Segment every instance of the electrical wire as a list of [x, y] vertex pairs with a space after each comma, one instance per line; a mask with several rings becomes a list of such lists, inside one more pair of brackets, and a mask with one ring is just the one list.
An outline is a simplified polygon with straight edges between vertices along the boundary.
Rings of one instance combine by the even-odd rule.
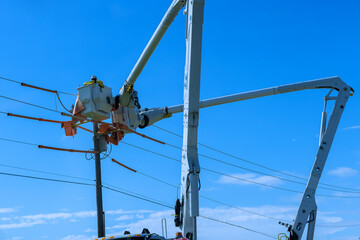
[[[253, 162], [245, 159], [225, 152], [209, 146], [201, 143], [197, 144], [200, 145], [204, 147], [222, 154], [245, 162], [265, 169], [285, 175], [302, 180], [307, 181], [308, 179], [292, 174], [281, 171], [268, 167], [264, 165]], [[355, 192], [360, 193], [360, 189], [348, 188], [346, 187], [323, 183], [318, 183], [321, 185], [337, 188], [342, 189], [346, 189], [352, 191], [351, 193]], [[182, 138], [182, 136], [178, 134], [168, 130], [160, 127], [156, 125], [151, 125], [154, 126], [154, 127], [178, 137]], [[333, 190], [326, 188], [318, 186], [320, 187], [319, 188], [327, 189], [329, 190]], [[210, 157], [202, 155], [203, 157], [210, 158]], [[275, 176], [267, 174], [266, 175], [275, 177]], [[245, 170], [252, 171], [256, 171], [247, 169]], [[179, 147], [174, 146], [177, 148]], [[198, 155], [201, 156], [201, 154]], [[169, 145], [171, 144], [166, 144]], [[290, 181], [292, 180], [287, 180]]]
[[[32, 169], [14, 166], [3, 164], [0, 163], [0, 166], [29, 171], [52, 175], [65, 177], [84, 180], [93, 182], [94, 180], [87, 178], [73, 176], [62, 174], [52, 172], [36, 170]], [[239, 209], [240, 210], [246, 212], [263, 217], [268, 218], [279, 221], [290, 222], [289, 220], [285, 220], [262, 214], [252, 211], [241, 208], [210, 198], [203, 195], [200, 195], [200, 197], [219, 204], [233, 208]], [[162, 202], [158, 200], [155, 200], [143, 195], [136, 193], [134, 193], [128, 190], [122, 189], [113, 185], [112, 185], [105, 183], [103, 184], [122, 192], [127, 192], [132, 194], [133, 195], [137, 195], [142, 197], [143, 198], [148, 198], [156, 202], [162, 203], [167, 206], [165, 207], [169, 207], [171, 206], [166, 203]], [[315, 226], [324, 227], [355, 227], [360, 226], [360, 224], [337, 225], [328, 225], [318, 224]], [[146, 174], [143, 175], [147, 176], [164, 184], [169, 185], [172, 187], [177, 188], [175, 185], [168, 183], [163, 180], [156, 178]], [[48, 178], [39, 178], [35, 177], [35, 179], [42, 180], [48, 180]], [[29, 177], [25, 175], [14, 174], [9, 176], [24, 176]], [[70, 181], [69, 181], [65, 181], [65, 183], [74, 183]], [[32, 175], [31, 178], [33, 178]], [[53, 180], [55, 179], [50, 179]]]
[[[96, 184], [84, 183], [80, 182], [70, 181], [55, 179], [38, 177], [26, 175], [14, 174], [10, 173], [0, 172], [0, 175], [3, 175], [17, 177], [27, 178], [47, 181], [64, 183], [80, 185], [92, 186], [96, 186]], [[105, 189], [115, 192], [141, 200], [155, 204], [161, 206], [171, 209], [173, 209], [174, 208], [170, 205], [161, 203], [162, 202], [156, 201], [150, 200], [150, 199], [134, 195], [127, 192], [121, 191], [117, 189], [111, 187], [105, 186], [101, 186]], [[233, 224], [223, 221], [215, 219], [209, 217], [201, 216], [203, 218], [222, 223], [237, 227], [256, 233], [267, 236], [269, 237], [270, 235], [265, 234], [242, 226]]]
[[8, 97], [1, 95], [0, 96], [0, 97], [5, 99], [17, 102], [28, 105], [42, 109], [49, 111], [50, 111], [62, 114], [62, 112], [48, 108], [34, 104], [23, 101]]
[[[88, 178], [78, 177], [62, 174], [55, 173], [46, 171], [43, 171], [26, 168], [14, 166], [3, 164], [0, 163], [0, 166], [16, 169], [34, 172], [52, 175], [65, 177], [83, 180], [94, 182], [94, 180]], [[279, 221], [289, 222], [289, 220], [279, 219], [281, 218], [276, 218], [266, 215], [255, 212], [241, 208], [222, 202], [205, 196], [204, 195], [200, 195], [200, 197], [219, 204], [233, 208], [239, 209], [239, 210], [256, 215], [267, 218], [273, 219]], [[167, 185], [174, 188], [177, 188], [177, 186], [160, 179], [147, 174], [136, 170], [136, 172], [147, 177], [151, 179], [159, 182], [165, 185]], [[103, 184], [106, 185], [116, 189], [122, 192], [127, 191], [106, 183]], [[141, 197], [145, 198], [145, 195]], [[156, 200], [151, 199], [155, 202]], [[135, 193], [130, 192], [130, 193], [135, 194]], [[138, 194], [136, 194], [140, 196], [142, 195]]]
[[[202, 167], [202, 170], [231, 178], [250, 183], [266, 187], [284, 191], [296, 193], [304, 193], [301, 191], [299, 191], [286, 188], [279, 187], [268, 184], [261, 183], [254, 181], [242, 178], [227, 174], [217, 171]], [[169, 159], [173, 161], [180, 162], [181, 164], [181, 161], [175, 158], [162, 154], [156, 152], [151, 150], [134, 145], [124, 141], [119, 142], [133, 147], [153, 154]], [[336, 198], [347, 198], [351, 199], [356, 198], [360, 198], [360, 197], [350, 196], [337, 196], [333, 195], [315, 194], [318, 196]]]
[[50, 172], [38, 170], [35, 170], [27, 168], [20, 167], [14, 166], [3, 164], [0, 163], [0, 166], [10, 168], [22, 170], [34, 172], [45, 174], [47, 174], [57, 176], [66, 177], [76, 179], [90, 181], [94, 182], [95, 180], [87, 178], [71, 176], [69, 175], [61, 174]]
[[63, 103], [60, 97], [58, 92], [57, 92], [54, 94], [58, 97], [57, 98], [59, 101], [61, 105], [65, 110], [71, 114], [72, 114], [72, 111], [68, 110]]
[[257, 231], [252, 229], [235, 224], [224, 221], [217, 219], [216, 219], [209, 217], [200, 215], [199, 217], [213, 221], [225, 224], [236, 227], [249, 231], [255, 233], [268, 237], [273, 239], [277, 239], [277, 238], [271, 235]]
[[41, 145], [36, 144], [27, 142], [20, 141], [4, 138], [0, 138], [0, 140], [11, 142], [22, 144], [30, 145], [35, 146], [36, 146], [41, 149], [46, 149], [60, 151], [72, 152], [79, 153], [97, 153], [99, 152], [93, 151], [79, 150], [73, 149], [69, 149], [54, 147], [47, 146]]
[[[0, 175], [3, 175], [17, 177], [27, 178], [47, 181], [64, 183], [80, 185], [92, 186], [96, 186], [96, 184], [84, 183], [80, 182], [70, 181], [55, 179], [38, 177], [26, 175], [14, 174], [10, 173], [0, 172]], [[125, 195], [131, 197], [151, 203], [171, 209], [173, 209], [174, 208], [170, 205], [161, 203], [162, 202], [150, 200], [149, 198], [140, 197], [133, 194], [110, 187], [106, 186], [101, 186], [105, 189]], [[246, 230], [269, 237], [270, 235], [266, 234], [238, 225], [215, 219], [208, 217], [204, 216], [200, 216], [200, 217], [208, 219], [214, 221], [226, 224]]]
[[[216, 203], [233, 208], [249, 213], [263, 217], [272, 219], [277, 221], [290, 222], [289, 220], [286, 220], [262, 214], [248, 210], [232, 205], [226, 203], [210, 198], [203, 195], [199, 195], [200, 197]], [[161, 183], [177, 189], [177, 186], [160, 179], [147, 174], [139, 171], [137, 170], [133, 170], [133, 172], [138, 173], [144, 176]]]
[[210, 198], [203, 195], [200, 195], [201, 198], [206, 199], [213, 202], [218, 203], [218, 204], [233, 208], [252, 214], [262, 217], [272, 219], [278, 221], [287, 222], [291, 222], [291, 221], [278, 218], [266, 215], [252, 211], [232, 205], [226, 203]]
[[[212, 157], [202, 154], [198, 153], [198, 156], [201, 156], [214, 161], [219, 162], [223, 164], [241, 169], [251, 172], [257, 173], [266, 176], [270, 176], [270, 177], [285, 181], [301, 185], [306, 185], [306, 183], [293, 180], [269, 174], [255, 170], [247, 168], [234, 164]], [[319, 186], [318, 188], [324, 189], [327, 190], [342, 192], [349, 193], [360, 194], [360, 192], [349, 191], [345, 190], [340, 190], [335, 188], [331, 188]], [[183, 149], [179, 147], [171, 144], [165, 143], [165, 144], [169, 146], [177, 149], [181, 150]]]
[[[87, 183], [71, 181], [56, 179], [51, 178], [47, 178], [32, 176], [28, 175], [16, 174], [4, 172], [0, 172], [0, 175], [10, 176], [17, 177], [34, 179], [47, 181], [64, 183], [80, 185], [91, 186], [96, 186], [96, 184], [92, 183]], [[112, 191], [135, 198], [145, 201], [149, 202], [172, 209], [173, 207], [167, 204], [164, 204], [159, 201], [151, 200], [150, 199], [145, 197], [137, 196], [135, 194], [129, 193], [129, 191], [124, 190], [126, 191], [119, 190], [113, 187], [105, 186], [103, 185], [102, 187], [111, 191]]]
[[[24, 85], [29, 85], [27, 84], [22, 83], [22, 82], [7, 78], [3, 77], [0, 77], [1, 80], [3, 80], [19, 84]], [[76, 96], [76, 94], [68, 93], [69, 92], [65, 92], [53, 90], [51, 90], [58, 93], [67, 95]]]
[[28, 145], [37, 146], [39, 145], [27, 142], [20, 141], [3, 138], [0, 138], [0, 140], [11, 142], [16, 143]]
[[39, 177], [31, 176], [27, 175], [23, 175], [10, 173], [4, 172], [0, 172], [0, 175], [4, 175], [17, 177], [28, 178], [40, 180], [44, 180], [48, 181], [57, 182], [73, 184], [82, 185], [93, 186], [97, 186], [94, 184], [86, 183], [71, 181], [55, 179]]
[[165, 207], [172, 209], [174, 208], [170, 205], [164, 204], [158, 201], [155, 201], [148, 199], [138, 196], [136, 196], [132, 194], [118, 190], [107, 186], [103, 186], [103, 188], [116, 192], [135, 198], [145, 201], [159, 205]]
[[[286, 188], [279, 187], [268, 184], [261, 183], [254, 181], [242, 178], [227, 174], [217, 171], [206, 168], [201, 168], [205, 171], [206, 171], [231, 178], [250, 183], [263, 186], [265, 187], [296, 193], [303, 193], [300, 191], [294, 190]], [[181, 162], [181, 161], [171, 157], [150, 150], [122, 141], [121, 142], [121, 143], [149, 152], [165, 158], [170, 159], [174, 161], [182, 163]], [[329, 197], [336, 198], [360, 198], [360, 197], [350, 196], [337, 196], [329, 195], [317, 194], [317, 196]], [[24, 144], [39, 146], [42, 146], [31, 143], [18, 141], [9, 139], [1, 138], [0, 139], [1, 140]], [[85, 151], [80, 151], [83, 152], [87, 152]], [[78, 151], [80, 150], [76, 150], [74, 151]]]
[[[10, 98], [0, 95], [0, 97], [14, 101], [15, 101], [33, 106], [47, 110], [59, 113], [63, 113], [62, 112], [55, 110], [47, 108], [33, 104], [14, 99]], [[216, 159], [205, 155], [201, 155], [201, 156], [226, 164], [238, 167], [239, 168], [245, 169], [245, 168]], [[262, 174], [285, 180], [284, 178], [282, 178], [264, 173], [262, 173]], [[287, 181], [300, 184], [304, 184], [292, 180], [286, 179], [286, 182]], [[325, 185], [332, 186], [337, 188], [341, 188], [345, 189], [347, 188], [327, 184]], [[235, 156], [227, 154], [221, 151], [217, 150], [218, 151], [222, 153], [230, 156], [235, 157]], [[325, 188], [323, 187], [318, 187], [324, 189], [336, 191], [333, 189]], [[167, 132], [171, 132], [169, 131], [156, 126], [158, 128]], [[170, 144], [167, 145], [180, 149], [182, 148], [180, 148]], [[247, 181], [251, 183], [255, 183], [256, 182], [248, 181], [250, 180], [240, 179]], [[273, 188], [281, 189], [284, 190], [284, 188], [274, 187]], [[276, 170], [277, 172], [285, 174], [285, 173]], [[290, 190], [292, 192], [298, 192], [300, 191], [296, 191]], [[337, 191], [341, 191], [346, 192], [343, 190], [335, 190]], [[177, 136], [181, 136], [180, 135], [173, 133]], [[263, 185], [268, 187], [271, 185]], [[209, 147], [210, 148], [214, 150], [216, 150], [216, 149]], [[206, 146], [207, 145], [199, 144], [200, 145]], [[246, 162], [252, 162], [247, 160], [246, 160]], [[290, 174], [286, 175], [292, 176], [294, 176]], [[353, 197], [346, 197], [349, 198], [355, 198]], [[163, 156], [160, 154], [156, 154], [161, 156]], [[212, 172], [216, 173], [216, 170]], [[356, 190], [354, 191], [360, 191], [360, 190], [358, 190], [354, 189]], [[125, 143], [126, 144], [130, 145], [131, 144]], [[244, 159], [239, 158], [239, 159], [244, 160]], [[255, 171], [259, 173], [261, 172], [257, 171]], [[299, 177], [301, 179], [305, 179], [300, 177]], [[360, 194], [357, 192], [356, 193], [356, 194]], [[254, 171], [256, 170], [252, 170], [250, 171]], [[351, 193], [355, 193], [355, 192], [351, 192]], [[344, 197], [346, 196], [342, 196], [340, 197]], [[350, 191], [345, 191], [348, 192]], [[336, 196], [339, 197], [341, 196]]]
[[[108, 147], [106, 152], [101, 152], [102, 155], [101, 155], [100, 159], [102, 160], [108, 158], [112, 151], [112, 144], [109, 144], [109, 147]], [[89, 152], [91, 151], [95, 151], [94, 150], [93, 148], [90, 148], [88, 153], [85, 153], [85, 157], [87, 160], [91, 160], [95, 159], [95, 157], [94, 153]]]

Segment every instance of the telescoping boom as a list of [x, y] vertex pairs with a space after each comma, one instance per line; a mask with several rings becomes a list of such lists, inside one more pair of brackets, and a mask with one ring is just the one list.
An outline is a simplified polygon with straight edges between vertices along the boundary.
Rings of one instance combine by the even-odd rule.
[[[199, 215], [199, 199], [200, 166], [198, 158], [197, 140], [199, 117], [199, 109], [235, 102], [279, 94], [312, 89], [329, 89], [330, 91], [325, 97], [325, 104], [322, 116], [319, 144], [314, 164], [306, 187], [294, 222], [289, 228], [290, 240], [301, 240], [306, 225], [308, 224], [307, 240], [313, 240], [314, 235], [317, 207], [315, 199], [316, 190], [321, 176], [341, 117], [349, 97], [354, 93], [353, 89], [338, 77], [333, 77], [273, 87], [204, 100], [200, 100], [200, 82], [202, 38], [202, 30], [205, 0], [173, 0], [170, 6], [122, 87], [118, 96], [112, 97], [111, 89], [105, 86], [94, 77], [92, 81], [79, 89], [79, 95], [74, 111], [79, 107], [78, 113], [94, 120], [94, 142], [96, 151], [101, 152], [106, 150], [106, 136], [98, 134], [98, 122], [107, 119], [111, 116], [113, 120], [110, 139], [117, 144], [125, 134], [135, 132], [135, 128], [144, 128], [153, 124], [176, 113], [183, 112], [183, 138], [181, 180], [181, 197], [177, 200], [175, 210], [175, 224], [181, 228], [185, 236], [191, 240], [197, 240], [197, 226], [196, 222]], [[134, 84], [159, 43], [179, 12], [186, 5], [185, 13], [187, 17], [186, 30], [186, 55], [184, 81], [184, 104], [168, 107], [149, 108], [141, 109], [137, 93], [134, 89]], [[97, 168], [98, 224], [98, 234], [100, 238], [105, 235], [104, 214], [102, 208], [100, 162], [100, 153], [95, 156]], [[327, 119], [326, 104], [328, 100], [336, 100], [328, 122]], [[331, 92], [337, 92], [337, 96], [331, 96]]]

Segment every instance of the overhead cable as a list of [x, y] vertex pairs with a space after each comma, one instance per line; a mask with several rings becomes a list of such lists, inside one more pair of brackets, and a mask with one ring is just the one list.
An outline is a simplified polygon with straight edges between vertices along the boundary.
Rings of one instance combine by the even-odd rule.
[[[264, 165], [260, 164], [254, 162], [225, 152], [217, 149], [213, 147], [200, 143], [197, 144], [200, 145], [204, 147], [209, 149], [239, 160], [271, 171], [275, 172], [292, 177], [302, 180], [307, 181], [308, 179], [292, 174], [281, 171], [268, 167]], [[352, 193], [355, 191], [360, 193], [360, 189], [348, 188], [346, 187], [329, 184], [323, 183], [318, 183], [321, 185], [333, 187], [341, 189], [345, 189], [353, 191]], [[169, 130], [163, 128], [156, 125], [151, 125], [165, 132], [169, 133], [178, 137], [182, 138], [182, 136]], [[328, 188], [318, 187], [321, 188], [326, 189]], [[207, 156], [202, 156], [205, 157], [210, 158]], [[267, 175], [272, 176], [274, 175], [271, 175], [267, 174]], [[333, 189], [329, 189], [327, 190], [331, 190]], [[201, 156], [201, 154], [198, 155]], [[248, 169], [247, 169], [247, 170], [251, 171]]]
[[95, 181], [95, 180], [87, 178], [79, 177], [72, 176], [63, 174], [56, 173], [45, 171], [37, 170], [26, 168], [15, 166], [5, 164], [1, 164], [0, 162], [0, 166], [5, 167], [16, 169], [28, 171], [40, 173], [45, 174], [53, 175], [57, 176], [66, 177], [70, 178], [83, 180], [90, 181]]
[[[203, 195], [199, 195], [200, 197], [219, 204], [233, 208], [249, 213], [263, 217], [272, 219], [277, 221], [290, 222], [289, 220], [286, 220], [269, 216], [255, 212], [241, 208], [223, 202], [207, 197]], [[173, 188], [177, 188], [177, 186], [160, 179], [144, 173], [129, 167], [123, 164], [120, 165], [131, 171], [137, 173], [139, 173], [153, 180], [157, 181], [161, 183], [169, 186]], [[116, 163], [118, 163], [117, 160]]]
[[[11, 168], [29, 171], [47, 174], [52, 175], [61, 176], [65, 177], [78, 179], [90, 181], [95, 181], [91, 179], [73, 176], [62, 174], [50, 172], [31, 169], [14, 166], [4, 164], [0, 164], [0, 166], [3, 166]], [[252, 211], [241, 208], [210, 198], [203, 195], [200, 195], [202, 198], [215, 202], [219, 204], [238, 209], [242, 211], [268, 218], [281, 221], [289, 222], [289, 220], [284, 220], [279, 218], [275, 218], [267, 215], [262, 214]], [[61, 180], [59, 181], [56, 179], [42, 178], [24, 175], [14, 174], [12, 174], [8, 176], [23, 177], [29, 177], [34, 179], [43, 180], [48, 180], [50, 181], [55, 180], [55, 182], [72, 183], [78, 184], [80, 182], [65, 181]], [[122, 193], [125, 192], [132, 193], [132, 195], [137, 195], [142, 197], [143, 198], [150, 198], [137, 193], [134, 193], [128, 190], [122, 189], [118, 187], [108, 184], [104, 183], [104, 184], [116, 189], [117, 190]], [[328, 225], [318, 224], [315, 226], [324, 227], [355, 227], [360, 226], [360, 224], [337, 225]], [[171, 206], [165, 203], [163, 203], [169, 207]], [[159, 179], [157, 179], [163, 182], [165, 181]], [[161, 202], [157, 200], [153, 200], [153, 201], [157, 202], [155, 201]], [[176, 188], [177, 186], [173, 185], [172, 186]], [[93, 183], [91, 186], [95, 186]], [[8, 173], [7, 174], [3, 174], [3, 175], [7, 175]], [[168, 184], [166, 185], [170, 185], [172, 184]]]
[[12, 173], [0, 172], [1, 175], [13, 176], [16, 177], [29, 178], [33, 179], [49, 181], [56, 182], [66, 183], [73, 184], [82, 185], [93, 186], [97, 186], [94, 184], [71, 181], [64, 180], [54, 179], [39, 177], [32, 176], [26, 175], [14, 174]]
[[[250, 183], [263, 186], [266, 187], [294, 193], [304, 193], [301, 191], [296, 190], [280, 187], [279, 187], [268, 184], [261, 183], [243, 178], [227, 174], [217, 171], [202, 167], [202, 170], [231, 178]], [[141, 147], [128, 143], [124, 141], [119, 142], [133, 147], [153, 154], [169, 159], [173, 161], [180, 162], [181, 164], [181, 161], [177, 159], [157, 152]], [[336, 198], [360, 198], [358, 195], [358, 197], [354, 196], [339, 196], [333, 195], [315, 194], [318, 196]]]
[[258, 230], [255, 230], [245, 227], [235, 224], [224, 221], [217, 219], [216, 219], [209, 217], [200, 215], [199, 217], [213, 221], [225, 224], [236, 227], [249, 231], [255, 233], [268, 237], [273, 239], [277, 239], [277, 238], [271, 235], [257, 231]]
[[25, 83], [11, 79], [3, 77], [0, 77], [1, 80], [3, 80], [15, 83], [22, 85], [20, 86], [28, 87], [40, 90], [49, 92], [53, 93], [57, 93], [69, 95], [76, 96], [76, 94], [74, 94], [66, 92], [59, 91], [55, 90], [51, 90], [49, 89], [36, 86]]
[[80, 153], [99, 153], [96, 151], [89, 151], [83, 150], [69, 149], [53, 147], [41, 145], [36, 144], [27, 142], [20, 141], [4, 138], [0, 138], [0, 140], [11, 142], [22, 144], [37, 146], [38, 148], [42, 148], [47, 149], [61, 151], [73, 152]]

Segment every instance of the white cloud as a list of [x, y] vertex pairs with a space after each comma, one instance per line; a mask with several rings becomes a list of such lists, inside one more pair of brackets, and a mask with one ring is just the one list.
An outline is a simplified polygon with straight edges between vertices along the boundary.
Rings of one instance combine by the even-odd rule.
[[37, 220], [35, 221], [22, 221], [19, 223], [2, 224], [0, 224], [0, 229], [9, 229], [20, 228], [31, 227], [35, 225], [43, 224], [46, 222], [42, 220]]
[[118, 221], [120, 221], [132, 219], [135, 217], [132, 215], [123, 215], [115, 219]]
[[24, 238], [20, 236], [19, 236], [15, 237], [12, 237], [11, 240], [20, 240]]
[[[173, 210], [161, 211], [156, 212], [144, 210], [134, 211], [112, 210], [113, 214], [123, 213], [119, 217], [128, 218], [121, 223], [106, 227], [108, 236], [117, 235], [122, 235], [126, 229], [132, 233], [140, 233], [144, 227], [149, 229], [152, 232], [162, 234], [161, 221], [164, 217], [167, 221], [168, 231], [168, 237], [174, 237], [176, 232], [180, 230], [173, 225]], [[219, 207], [217, 208], [200, 208], [200, 215], [225, 221], [234, 224], [260, 231], [275, 237], [277, 233], [287, 231], [284, 227], [279, 225], [277, 220], [271, 219], [265, 217], [242, 211], [236, 208]], [[239, 228], [208, 220], [203, 218], [199, 218], [198, 225], [199, 236], [203, 239], [213, 240], [218, 239], [218, 236], [222, 236], [222, 239], [234, 239], [234, 236], [238, 236], [243, 239], [263, 239], [261, 235]], [[93, 211], [80, 211], [82, 212], [68, 213], [71, 217], [59, 213], [45, 214], [39, 214], [15, 218], [20, 221], [20, 223], [0, 225], [0, 229], [27, 227], [39, 224], [53, 223], [57, 219], [78, 219], [82, 217], [93, 217]], [[267, 205], [255, 207], [238, 206], [241, 208], [276, 218], [293, 220], [297, 210], [297, 206], [280, 206]], [[320, 223], [330, 223], [337, 224], [342, 222], [342, 218], [330, 212], [319, 212], [318, 219]], [[94, 239], [92, 232], [96, 231], [88, 227], [83, 234], [74, 233], [63, 238], [60, 240], [87, 240]], [[317, 236], [329, 236], [334, 232], [329, 232], [329, 228], [318, 228], [316, 232]], [[133, 214], [124, 214], [124, 212], [130, 212]], [[344, 230], [342, 229], [336, 229], [336, 232]]]
[[[248, 185], [258, 183], [262, 184], [273, 185], [277, 185], [281, 183], [281, 180], [270, 176], [259, 176], [255, 174], [249, 173], [242, 174], [238, 173], [240, 174], [235, 174], [229, 175], [233, 177], [225, 176], [220, 177], [219, 182], [225, 184], [229, 184]], [[242, 181], [238, 179], [243, 179], [246, 181]]]
[[0, 213], [8, 213], [17, 212], [18, 210], [14, 208], [0, 208]]
[[[200, 215], [224, 221], [241, 226], [256, 230], [270, 235], [276, 237], [279, 232], [286, 232], [286, 228], [279, 225], [277, 220], [272, 219], [244, 212], [236, 208], [231, 208], [219, 207], [217, 208], [200, 208]], [[151, 232], [162, 234], [161, 225], [161, 219], [165, 218], [167, 219], [168, 233], [168, 237], [174, 237], [176, 232], [180, 230], [172, 225], [173, 217], [169, 216], [174, 212], [170, 210], [166, 211], [154, 212], [148, 215], [143, 219], [138, 220], [134, 219], [129, 223], [117, 225], [107, 228], [110, 235], [122, 235], [126, 229], [132, 233], [141, 233], [141, 231], [144, 227], [148, 228]], [[234, 239], [234, 235], [238, 239], [268, 239], [265, 237], [243, 229], [205, 219], [200, 217], [198, 220], [198, 235], [202, 237], [198, 239], [218, 240], [220, 235], [222, 239]], [[297, 207], [272, 206], [249, 207], [240, 207], [247, 210], [256, 212], [277, 218], [293, 220], [297, 211]], [[323, 213], [319, 212], [319, 216], [318, 220], [323, 223], [328, 222], [335, 222], [337, 223], [343, 220], [332, 213]], [[329, 237], [328, 236], [344, 229], [335, 229], [331, 231], [327, 228], [318, 228], [316, 231], [316, 237], [323, 236]]]
[[[91, 217], [96, 218], [96, 211], [79, 211], [81, 212], [65, 213], [64, 212], [54, 213], [40, 214], [20, 216], [11, 218], [12, 217], [2, 218], [0, 220], [10, 221], [13, 220], [19, 221], [16, 223], [4, 224], [0, 224], [0, 229], [6, 229], [21, 228], [30, 227], [35, 225], [51, 223], [57, 223], [58, 220], [66, 220], [72, 222], [76, 222], [80, 218], [87, 218]], [[112, 210], [106, 211], [106, 214], [113, 215], [124, 214], [128, 214], [130, 213], [135, 214], [133, 218], [139, 218], [137, 219], [145, 218], [143, 214], [148, 213], [152, 213], [152, 211], [147, 210], [143, 210], [125, 211], [121, 209], [116, 210]], [[4, 213], [8, 213], [12, 212], [17, 211], [17, 209], [9, 208], [4, 208], [0, 210]], [[123, 220], [130, 220], [130, 217], [123, 217]], [[80, 234], [76, 236], [81, 236]]]
[[150, 213], [153, 211], [147, 210], [139, 210], [127, 211], [120, 209], [116, 210], [111, 210], [105, 211], [107, 215], [108, 214], [128, 214], [143, 213]]
[[330, 173], [328, 174], [336, 176], [341, 177], [353, 176], [357, 174], [358, 171], [356, 169], [352, 169], [347, 167], [339, 167], [337, 168], [328, 172]]
[[81, 235], [69, 235], [65, 237], [60, 240], [90, 240], [90, 239], [92, 240], [93, 238], [87, 236]]

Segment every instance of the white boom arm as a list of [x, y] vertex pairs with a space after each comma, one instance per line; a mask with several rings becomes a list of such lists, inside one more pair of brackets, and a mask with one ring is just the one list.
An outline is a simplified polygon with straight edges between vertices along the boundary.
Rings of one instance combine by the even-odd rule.
[[[279, 94], [311, 89], [329, 89], [338, 91], [337, 97], [329, 97], [330, 93], [325, 97], [325, 101], [330, 100], [336, 100], [328, 125], [326, 127], [326, 101], [322, 117], [320, 136], [320, 142], [318, 152], [306, 187], [303, 196], [294, 224], [289, 228], [290, 234], [290, 240], [297, 240], [301, 239], [306, 223], [309, 223], [308, 229], [307, 240], [313, 240], [317, 208], [315, 200], [315, 193], [332, 143], [342, 114], [348, 99], [355, 91], [338, 77], [327, 78], [279, 86], [221, 97], [199, 101], [199, 108], [204, 108], [234, 102], [246, 100]], [[142, 110], [141, 113], [147, 121], [148, 126], [164, 118], [169, 117], [174, 113], [182, 112], [186, 113], [190, 111], [185, 103], [185, 109], [183, 105], [178, 105], [171, 107], [157, 108]], [[198, 193], [195, 188], [192, 188], [185, 184], [181, 187], [186, 187], [186, 191], [181, 194], [184, 199], [190, 198], [197, 199]], [[196, 151], [196, 157], [193, 156], [193, 171], [200, 171], [197, 156], [197, 148], [193, 147], [196, 143], [192, 141], [192, 148], [194, 155]], [[191, 179], [191, 170], [187, 172], [183, 170], [181, 176], [189, 176], [186, 178], [182, 177], [182, 181], [189, 182], [191, 187], [194, 182], [199, 180], [197, 178]], [[185, 139], [189, 137], [185, 127], [187, 125], [195, 127], [195, 122], [197, 127], [198, 114], [195, 119], [196, 121], [190, 124], [186, 122], [186, 114], [184, 114], [184, 144], [186, 143]], [[188, 165], [190, 161], [184, 161], [185, 157], [186, 149], [184, 145], [183, 152], [183, 169], [185, 163], [188, 169], [192, 169]], [[183, 214], [180, 221], [184, 221], [185, 217], [188, 216]], [[185, 208], [185, 212], [190, 210]], [[198, 140], [195, 137], [194, 141]]]
[[133, 85], [142, 71], [154, 51], [166, 32], [173, 21], [179, 12], [184, 6], [187, 0], [173, 0], [173, 1], [154, 33], [148, 43], [131, 72], [120, 91], [120, 104], [125, 107], [128, 107], [132, 96]]
[[197, 228], [196, 219], [199, 215], [199, 180], [200, 167], [198, 158], [197, 139], [198, 134], [199, 112], [200, 88], [201, 62], [202, 38], [202, 30], [204, 10], [204, 0], [192, 0], [188, 2], [186, 11], [187, 15], [186, 42], [186, 58], [184, 80], [183, 137], [182, 159], [181, 182], [181, 213], [182, 217], [180, 226], [187, 239], [192, 240], [197, 240]]
[[[203, 100], [201, 100], [199, 104], [199, 108], [204, 108], [219, 105], [246, 100], [279, 94], [292, 92], [310, 89], [332, 89], [339, 90], [339, 86], [346, 85], [339, 77], [329, 77], [331, 78], [326, 78], [314, 80], [291, 84], [284, 85], [252, 91], [230, 95], [226, 96]], [[174, 105], [176, 106], [146, 109], [142, 109], [140, 114], [144, 116], [147, 124], [143, 123], [142, 127], [149, 126], [160, 120], [164, 118], [170, 117], [172, 114], [182, 112], [184, 107], [181, 103], [180, 105]]]
[[322, 120], [320, 134], [320, 143], [312, 170], [299, 207], [298, 212], [293, 225], [289, 228], [290, 234], [290, 240], [301, 240], [306, 225], [308, 222], [308, 227], [307, 240], [314, 240], [314, 234], [317, 210], [317, 207], [315, 199], [315, 195], [318, 184], [326, 162], [336, 131], [346, 104], [351, 93], [352, 89], [343, 82], [337, 86], [338, 90], [338, 95], [332, 100], [336, 100], [327, 127], [326, 124], [326, 101], [329, 99], [327, 95], [325, 98], [325, 105]]

